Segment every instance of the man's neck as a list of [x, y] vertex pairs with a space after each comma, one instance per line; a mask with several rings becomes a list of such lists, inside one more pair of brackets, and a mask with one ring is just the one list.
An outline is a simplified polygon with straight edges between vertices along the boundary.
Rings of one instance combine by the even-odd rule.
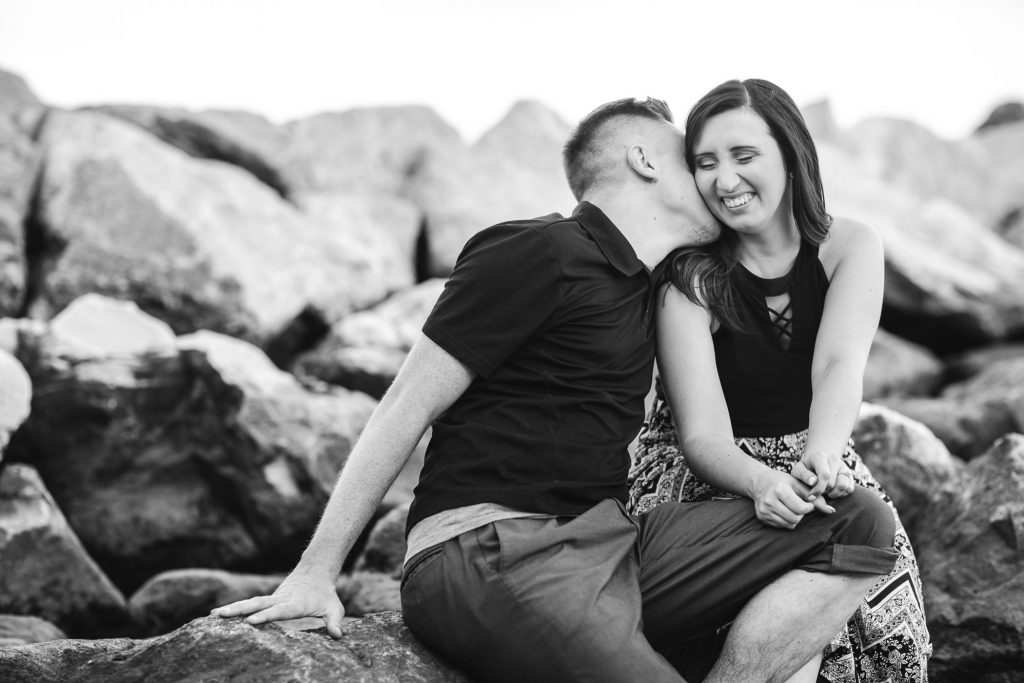
[[655, 237], [669, 228], [670, 222], [668, 216], [662, 216], [652, 209], [650, 201], [641, 201], [625, 192], [617, 193], [606, 192], [583, 197], [581, 201], [587, 201], [600, 209], [615, 225], [631, 245], [640, 260], [651, 269], [668, 253]]

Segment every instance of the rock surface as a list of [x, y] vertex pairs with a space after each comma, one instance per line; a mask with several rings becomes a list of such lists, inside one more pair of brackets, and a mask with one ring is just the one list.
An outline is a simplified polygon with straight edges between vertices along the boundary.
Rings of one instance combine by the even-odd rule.
[[[4, 112], [10, 104], [0, 94], [0, 177], [0, 317], [18, 314], [24, 302], [29, 275], [27, 258], [26, 225], [30, 217], [32, 195], [40, 163], [41, 153], [29, 135], [18, 122], [13, 112]], [[4, 90], [0, 74], [0, 93]]]
[[8, 464], [0, 472], [0, 614], [41, 616], [71, 634], [88, 633], [93, 634], [110, 633], [125, 629], [129, 621], [125, 599], [86, 552], [33, 468], [22, 464]]
[[368, 249], [317, 225], [247, 173], [223, 163], [192, 158], [127, 123], [96, 112], [51, 114], [44, 129], [45, 167], [40, 193], [41, 240], [50, 247], [43, 256], [44, 281], [31, 305], [34, 316], [47, 318], [87, 291], [132, 300], [180, 333], [205, 328], [261, 341], [280, 332], [308, 306], [318, 310], [328, 322], [384, 298], [387, 290], [377, 277], [382, 265]]
[[0, 348], [0, 398], [0, 462], [3, 462], [3, 454], [12, 434], [22, 425], [29, 415], [31, 405], [32, 389], [31, 381], [27, 373], [19, 361], [8, 352]]
[[886, 408], [865, 403], [862, 407], [852, 435], [857, 451], [872, 473], [890, 496], [912, 541], [916, 541], [920, 522], [936, 492], [963, 468], [963, 463], [951, 455], [945, 445], [923, 425]]
[[69, 357], [44, 351], [31, 371], [36, 388], [33, 412], [19, 435], [22, 450], [36, 464], [84, 545], [117, 584], [130, 591], [161, 570], [193, 566], [271, 571], [289, 569], [306, 543], [343, 461], [376, 403], [367, 396], [337, 388], [315, 393], [304, 388], [294, 377], [275, 368], [257, 348], [238, 340], [208, 332], [180, 338], [171, 353]]
[[410, 505], [406, 503], [390, 511], [375, 524], [360, 558], [356, 564], [356, 570], [368, 570], [389, 574], [395, 578], [401, 577], [404, 558], [407, 547], [405, 536], [406, 523]]
[[112, 683], [150, 683], [240, 681], [255, 683], [318, 683], [337, 680], [370, 683], [465, 683], [469, 681], [415, 640], [397, 612], [375, 615], [346, 623], [344, 637], [336, 642], [322, 629], [312, 632], [285, 630], [276, 625], [250, 626], [239, 620], [226, 620], [213, 617], [198, 619], [172, 633], [145, 641], [65, 641], [0, 650], [0, 669], [9, 683], [34, 683], [41, 680], [59, 680], [69, 683], [101, 681]]
[[1024, 561], [1024, 436], [1016, 433], [998, 442], [983, 456], [969, 463], [964, 472], [943, 488], [922, 519], [917, 550], [928, 609], [929, 625], [935, 648], [929, 669], [936, 683], [959, 681], [1007, 681], [1024, 679], [1024, 576], [1020, 571]]
[[434, 278], [399, 293], [373, 308], [350, 315], [335, 325], [327, 336], [316, 348], [300, 357], [295, 366], [297, 372], [315, 377], [329, 383], [364, 392], [379, 398], [392, 383], [405, 357], [420, 334], [427, 317], [444, 287], [444, 280]]
[[[132, 595], [129, 605], [135, 624], [143, 635], [151, 636], [170, 632], [194, 619], [208, 615], [213, 608], [253, 597], [272, 594], [285, 578], [284, 574], [263, 575], [257, 574], [243, 574], [211, 569], [190, 568], [163, 572], [151, 578]], [[348, 617], [357, 617], [380, 612], [401, 609], [398, 579], [375, 572], [361, 571], [339, 577], [336, 583], [336, 590]]]
[[1005, 358], [988, 362], [985, 367], [967, 380], [949, 385], [936, 398], [882, 399], [880, 402], [925, 424], [941, 439], [954, 454], [967, 459], [977, 456], [987, 450], [994, 441], [1005, 434], [1024, 430], [1024, 357], [1010, 354]]
[[875, 227], [881, 233], [886, 253], [886, 282], [882, 326], [894, 334], [944, 354], [990, 343], [1024, 333], [1024, 252], [1000, 238], [964, 209], [941, 197], [923, 199], [885, 183], [833, 145], [824, 144], [819, 149], [830, 212], [855, 218]]
[[937, 356], [924, 347], [906, 341], [880, 328], [873, 339], [865, 372], [863, 394], [865, 400], [894, 395], [902, 396], [929, 395], [937, 388], [943, 376], [944, 366]]
[[0, 614], [0, 648], [52, 641], [66, 638], [65, 633], [53, 624], [37, 617]]

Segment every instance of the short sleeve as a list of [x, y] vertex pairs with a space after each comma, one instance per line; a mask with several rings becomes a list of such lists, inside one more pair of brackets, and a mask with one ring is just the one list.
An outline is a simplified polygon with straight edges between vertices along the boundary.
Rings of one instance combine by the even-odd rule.
[[487, 377], [526, 343], [546, 322], [557, 309], [562, 271], [554, 247], [543, 226], [512, 223], [494, 226], [477, 234], [466, 244], [444, 289], [423, 327], [423, 333], [453, 356], [483, 377]]

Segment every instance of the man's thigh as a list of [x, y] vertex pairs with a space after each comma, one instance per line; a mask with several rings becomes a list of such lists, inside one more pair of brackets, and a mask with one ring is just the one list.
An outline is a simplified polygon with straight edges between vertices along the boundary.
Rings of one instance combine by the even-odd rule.
[[717, 629], [732, 620], [753, 595], [791, 569], [838, 573], [886, 574], [895, 558], [892, 543], [894, 528], [877, 496], [858, 488], [852, 496], [832, 502], [837, 512], [831, 515], [812, 512], [793, 530], [769, 528], [756, 519], [750, 499], [738, 499], [662, 505], [641, 517], [640, 555], [641, 559], [640, 584], [642, 593], [645, 634], [655, 647], [663, 648]]
[[467, 533], [445, 543], [418, 564], [411, 563], [401, 592], [406, 619], [416, 636], [479, 681], [680, 681], [679, 675], [649, 645], [641, 632], [641, 606], [635, 557], [637, 529], [614, 501], [607, 501], [577, 518], [503, 520]]

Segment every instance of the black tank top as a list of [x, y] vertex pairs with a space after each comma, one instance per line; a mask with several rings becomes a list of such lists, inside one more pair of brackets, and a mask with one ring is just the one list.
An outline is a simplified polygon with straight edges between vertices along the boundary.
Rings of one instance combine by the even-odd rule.
[[[778, 436], [801, 431], [808, 427], [811, 393], [811, 366], [815, 343], [829, 282], [818, 257], [818, 247], [802, 242], [792, 270], [782, 277], [769, 279], [758, 277], [738, 263], [732, 275], [737, 286], [739, 314], [746, 328], [742, 333], [722, 326], [713, 335], [717, 368], [730, 414], [734, 436]], [[775, 314], [768, 307], [765, 297], [774, 297], [789, 292], [789, 305]]]

